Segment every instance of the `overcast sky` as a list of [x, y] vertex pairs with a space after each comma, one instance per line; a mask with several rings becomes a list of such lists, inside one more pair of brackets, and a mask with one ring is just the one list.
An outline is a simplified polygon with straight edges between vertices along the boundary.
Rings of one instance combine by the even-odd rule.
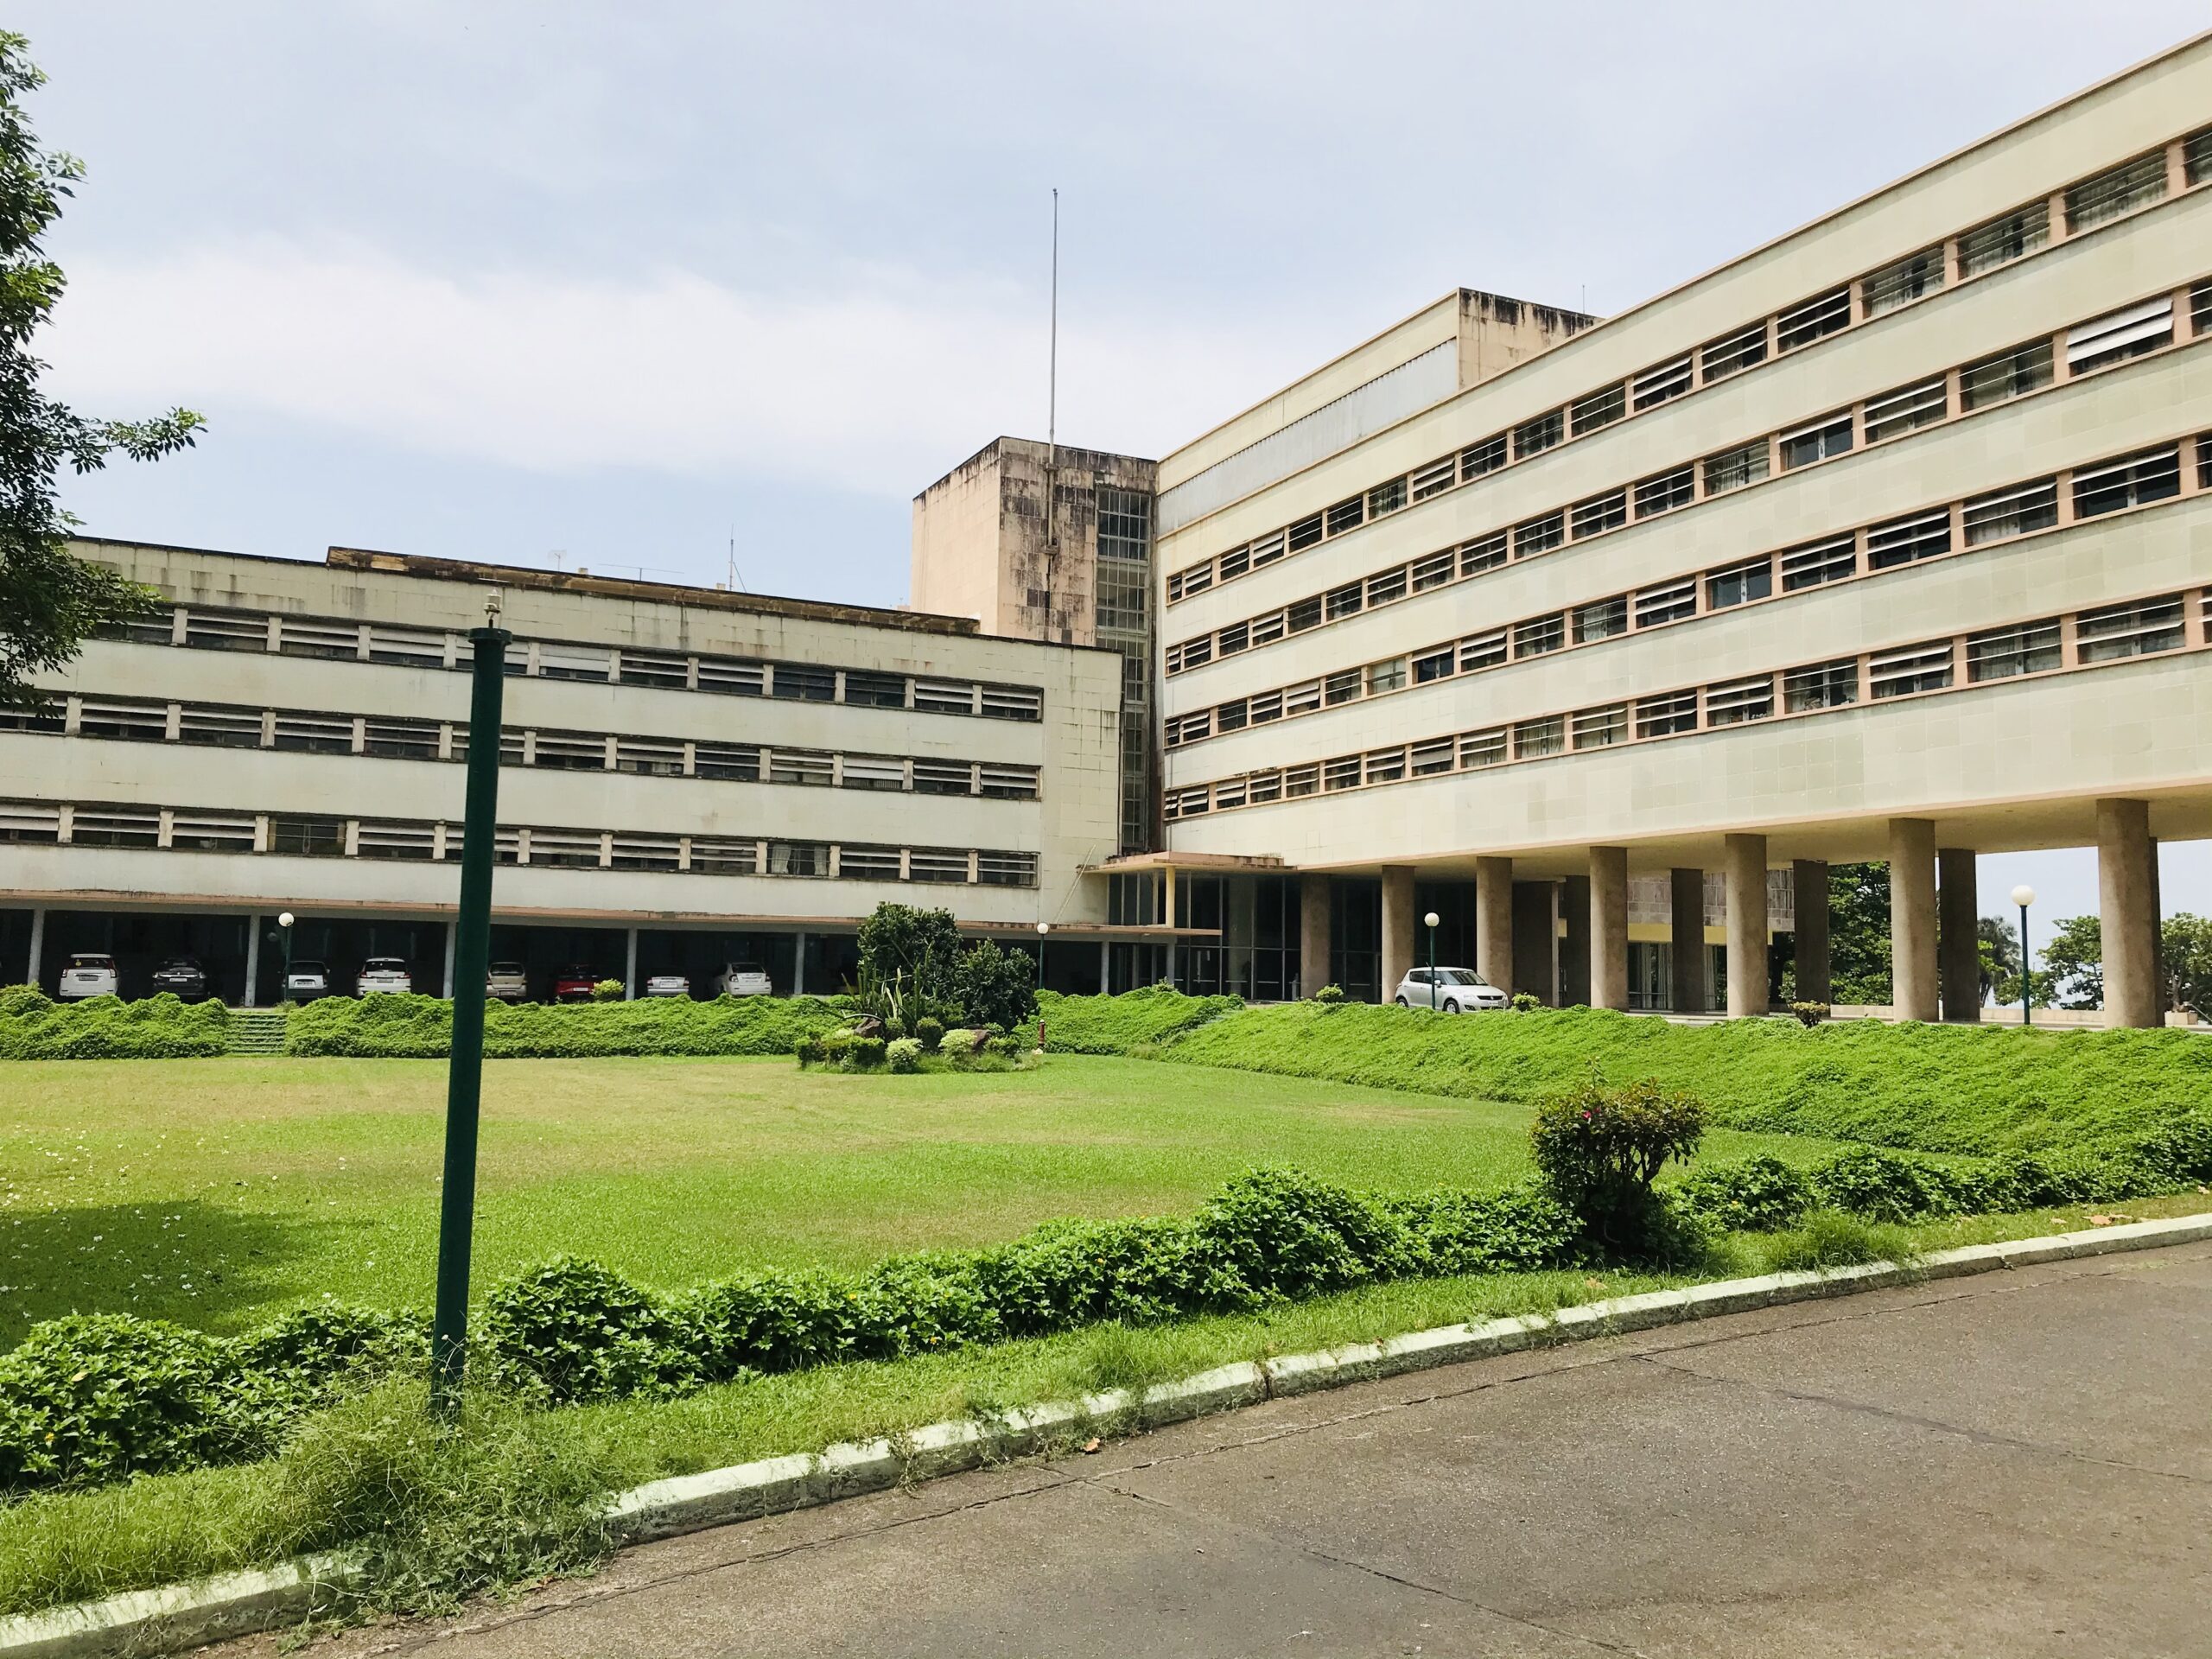
[[[473, 0], [16, 0], [10, 15], [52, 79], [32, 107], [42, 138], [85, 159], [90, 173], [51, 244], [71, 283], [46, 346], [60, 390], [102, 416], [189, 404], [210, 428], [188, 456], [71, 484], [66, 499], [92, 533], [308, 558], [334, 543], [717, 581], [733, 536], [741, 578], [754, 589], [886, 604], [905, 599], [910, 498], [1000, 432], [1043, 433], [1050, 189], [1063, 193], [1059, 435], [1071, 443], [1155, 455], [1459, 283], [1605, 314], [1619, 310], [2185, 36], [2208, 22], [2202, 0], [1861, 0], [1840, 10], [1735, 3], [1470, 3], [800, 6]], [[2094, 906], [2079, 860], [2038, 861], [2060, 915]], [[2169, 907], [2212, 908], [2195, 850], [2166, 866]]]

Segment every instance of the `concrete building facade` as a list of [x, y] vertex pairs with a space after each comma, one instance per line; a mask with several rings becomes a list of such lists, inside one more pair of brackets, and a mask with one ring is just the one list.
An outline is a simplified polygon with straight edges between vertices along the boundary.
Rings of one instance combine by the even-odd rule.
[[[1669, 887], [1668, 1004], [1764, 1012], [1778, 885], [1825, 920], [1827, 861], [1891, 862], [1897, 1013], [1975, 1018], [1973, 853], [2093, 843], [2102, 861], [2113, 1023], [2157, 1018], [2152, 842], [2212, 830], [2212, 36], [2085, 92], [1658, 298], [1415, 405], [1389, 389], [1435, 362], [1465, 296], [1443, 302], [1160, 461], [1158, 547], [1166, 862], [1269, 856], [1300, 883], [1304, 954], [1384, 993], [1414, 962], [1420, 914], [1472, 912], [1465, 945], [1488, 977], [1557, 1000], [1630, 1004], [1635, 888]], [[1796, 942], [1800, 988], [1826, 982], [1825, 927]], [[1719, 960], [1708, 962], [1704, 894], [1715, 876], [1724, 894]]]
[[[569, 962], [626, 982], [679, 970], [705, 995], [719, 965], [739, 961], [766, 969], [779, 991], [835, 989], [849, 974], [856, 921], [883, 899], [947, 906], [969, 931], [1036, 943], [1046, 923], [1051, 977], [1095, 987], [1108, 944], [1103, 886], [1084, 874], [1116, 850], [1121, 659], [1106, 649], [991, 638], [964, 620], [337, 549], [322, 565], [170, 548], [92, 542], [79, 550], [158, 590], [159, 613], [83, 650], [41, 713], [0, 717], [0, 828], [9, 872], [0, 922], [0, 981], [53, 982], [71, 950], [115, 951], [130, 993], [161, 956], [198, 955], [226, 1000], [269, 1001], [283, 950], [346, 968], [374, 953], [407, 957], [420, 989], [447, 985], [468, 730], [468, 641], [495, 587], [512, 636], [503, 732], [494, 955], [525, 961], [537, 986]], [[289, 940], [272, 929], [283, 911], [299, 917]]]
[[2093, 845], [2099, 857], [2109, 1022], [2160, 1018], [2156, 843], [2212, 833], [2212, 35], [2104, 82], [1610, 320], [1460, 288], [1156, 461], [1002, 436], [914, 499], [912, 612], [889, 612], [335, 550], [323, 566], [105, 543], [86, 550], [162, 590], [159, 619], [85, 650], [45, 712], [0, 724], [0, 830], [13, 874], [0, 908], [0, 980], [138, 930], [185, 930], [262, 995], [267, 915], [285, 907], [327, 925], [325, 953], [393, 950], [439, 983], [467, 735], [462, 637], [498, 583], [517, 636], [497, 895], [507, 941], [636, 974], [747, 954], [788, 988], [836, 982], [858, 918], [883, 897], [946, 902], [971, 931], [1045, 936], [1047, 982], [1302, 996], [1327, 983], [1383, 998], [1428, 950], [1549, 1002], [1756, 1015], [1781, 989], [1828, 999], [1828, 866], [1887, 862], [1896, 1014], [1979, 1017], [1978, 854]]

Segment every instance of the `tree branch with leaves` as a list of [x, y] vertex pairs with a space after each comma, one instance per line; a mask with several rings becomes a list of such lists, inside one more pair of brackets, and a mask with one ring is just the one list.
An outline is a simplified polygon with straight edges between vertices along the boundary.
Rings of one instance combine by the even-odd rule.
[[28, 58], [29, 41], [19, 34], [0, 32], [0, 707], [35, 706], [43, 700], [32, 677], [60, 668], [73, 658], [84, 640], [104, 626], [148, 612], [156, 599], [150, 590], [71, 553], [67, 541], [78, 521], [55, 501], [55, 480], [63, 464], [78, 475], [100, 470], [114, 454], [149, 461], [190, 446], [205, 424], [200, 415], [181, 407], [148, 420], [125, 421], [88, 418], [43, 394], [40, 383], [48, 365], [29, 349], [35, 332], [48, 322], [67, 283], [60, 266], [44, 254], [43, 240], [85, 170], [75, 156], [41, 149], [22, 102], [46, 78]]

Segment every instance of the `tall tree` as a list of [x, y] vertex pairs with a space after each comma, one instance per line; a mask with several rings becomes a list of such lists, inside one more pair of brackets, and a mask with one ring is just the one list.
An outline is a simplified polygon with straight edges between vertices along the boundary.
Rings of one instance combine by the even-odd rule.
[[2017, 929], [2011, 921], [1998, 914], [1978, 918], [1977, 927], [1980, 987], [1984, 1001], [1987, 1001], [1996, 985], [2008, 978], [2018, 976], [2019, 941]]
[[150, 592], [69, 552], [67, 538], [77, 521], [55, 504], [55, 480], [63, 462], [79, 474], [99, 469], [114, 452], [146, 461], [189, 445], [204, 423], [200, 415], [181, 408], [149, 420], [132, 422], [91, 419], [43, 395], [39, 384], [47, 365], [29, 352], [33, 334], [48, 321], [66, 283], [60, 267], [44, 255], [42, 239], [85, 170], [76, 157], [41, 149], [22, 102], [46, 78], [29, 60], [26, 37], [0, 30], [0, 706], [26, 707], [41, 700], [29, 678], [67, 664], [86, 637], [107, 623], [141, 613], [152, 602]]
[[1883, 1004], [1891, 1001], [1890, 871], [1886, 862], [1831, 865], [1829, 875], [1831, 970], [1834, 998], [1836, 1002]]
[[2101, 919], [2096, 915], [2059, 919], [2039, 954], [2061, 1007], [2076, 1009], [2093, 1009], [2101, 1006], [2103, 978]]

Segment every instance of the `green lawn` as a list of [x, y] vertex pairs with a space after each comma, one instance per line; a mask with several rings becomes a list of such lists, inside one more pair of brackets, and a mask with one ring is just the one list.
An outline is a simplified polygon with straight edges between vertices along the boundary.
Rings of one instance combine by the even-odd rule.
[[[1038, 1072], [899, 1077], [800, 1073], [787, 1059], [506, 1060], [486, 1068], [476, 1254], [477, 1287], [566, 1251], [593, 1256], [641, 1281], [670, 1288], [769, 1266], [861, 1266], [900, 1250], [990, 1243], [1052, 1217], [1187, 1212], [1226, 1177], [1257, 1163], [1287, 1163], [1327, 1179], [1380, 1189], [1503, 1185], [1525, 1173], [1528, 1107], [1104, 1057], [1056, 1056]], [[131, 1311], [227, 1332], [323, 1294], [378, 1306], [428, 1305], [431, 1287], [446, 1068], [442, 1061], [239, 1058], [181, 1061], [25, 1062], [0, 1066], [0, 1346], [16, 1342], [31, 1322], [73, 1311]], [[1801, 1161], [1832, 1142], [1715, 1133], [1705, 1155], [1728, 1160], [1764, 1149]]]

